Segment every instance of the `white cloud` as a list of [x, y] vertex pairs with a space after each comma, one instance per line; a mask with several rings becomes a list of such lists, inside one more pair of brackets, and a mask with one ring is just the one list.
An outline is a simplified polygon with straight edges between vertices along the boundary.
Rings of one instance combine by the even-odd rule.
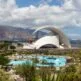
[[73, 4], [76, 8], [81, 10], [81, 0], [73, 0]]
[[40, 5], [45, 5], [50, 3], [54, 0], [40, 0]]
[[79, 34], [72, 33], [74, 34], [71, 33], [67, 35], [69, 36], [69, 37], [73, 39], [81, 39], [81, 35]]
[[[37, 7], [32, 5], [27, 7], [19, 8], [18, 7], [15, 0], [0, 0], [0, 24], [7, 25], [18, 26], [33, 27], [48, 26], [53, 26], [64, 27], [70, 25], [72, 25], [81, 26], [81, 17], [80, 13], [81, 14], [80, 10], [81, 8], [80, 3], [81, 5], [81, 0], [64, 0], [64, 4], [61, 6], [50, 6], [47, 4], [41, 6], [37, 6]], [[50, 2], [53, 0], [45, 0], [44, 1]]]

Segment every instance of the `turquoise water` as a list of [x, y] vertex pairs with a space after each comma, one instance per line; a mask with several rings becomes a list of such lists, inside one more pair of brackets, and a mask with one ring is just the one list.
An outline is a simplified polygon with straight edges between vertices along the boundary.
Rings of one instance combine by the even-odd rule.
[[32, 61], [28, 60], [23, 60], [25, 61], [21, 60], [16, 60], [18, 61], [14, 60], [11, 60], [9, 64], [13, 65], [17, 65], [21, 64], [26, 63], [32, 64]]
[[[66, 65], [66, 58], [65, 57], [61, 57], [51, 56], [53, 57], [45, 56], [39, 56], [35, 57], [39, 60], [39, 63], [34, 64], [37, 66], [41, 66], [39, 67], [44, 66], [42, 67], [46, 66], [44, 67], [48, 66], [46, 67], [50, 66], [61, 67]], [[31, 60], [19, 60], [17, 61], [13, 60], [8, 64], [17, 65], [25, 63], [29, 63], [32, 64], [34, 62]]]

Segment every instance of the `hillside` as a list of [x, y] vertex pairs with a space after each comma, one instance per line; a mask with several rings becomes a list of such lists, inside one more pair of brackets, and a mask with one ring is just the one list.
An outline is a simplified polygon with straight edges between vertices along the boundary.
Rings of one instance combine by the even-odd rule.
[[0, 26], [0, 40], [20, 40], [18, 41], [22, 40], [26, 40], [30, 35], [31, 37], [31, 35], [34, 30], [32, 29], [27, 29], [29, 28], [25, 29], [16, 27], [4, 26]]
[[[26, 28], [26, 29], [18, 27], [4, 26], [0, 26], [0, 40], [5, 40], [18, 41], [27, 41], [29, 37], [32, 37], [32, 33], [34, 32], [34, 29]], [[41, 31], [40, 30], [41, 35], [44, 35], [46, 33]]]

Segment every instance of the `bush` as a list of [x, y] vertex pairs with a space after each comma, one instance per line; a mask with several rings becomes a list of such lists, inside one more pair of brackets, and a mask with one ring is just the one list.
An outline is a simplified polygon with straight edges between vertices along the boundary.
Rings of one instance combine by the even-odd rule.
[[12, 50], [16, 49], [16, 47], [12, 45], [11, 44], [10, 49], [14, 49]]
[[14, 81], [11, 79], [10, 78], [9, 74], [5, 72], [5, 71], [0, 69], [0, 81]]
[[71, 65], [68, 67], [66, 67], [64, 71], [67, 73], [73, 72], [74, 73], [76, 72], [76, 68], [75, 65]]
[[10, 60], [6, 57], [1, 55], [0, 58], [0, 65], [2, 65], [3, 66], [8, 64]]

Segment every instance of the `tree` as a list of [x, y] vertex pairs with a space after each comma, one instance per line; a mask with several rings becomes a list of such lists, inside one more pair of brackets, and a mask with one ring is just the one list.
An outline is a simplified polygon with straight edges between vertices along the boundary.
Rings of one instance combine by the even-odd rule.
[[12, 44], [8, 41], [4, 41], [0, 42], [0, 49], [3, 50], [8, 50], [8, 47]]
[[3, 66], [8, 64], [10, 60], [6, 57], [1, 55], [0, 56], [0, 65], [2, 65]]
[[16, 49], [16, 47], [12, 45], [11, 44], [10, 49], [14, 49], [12, 50]]

